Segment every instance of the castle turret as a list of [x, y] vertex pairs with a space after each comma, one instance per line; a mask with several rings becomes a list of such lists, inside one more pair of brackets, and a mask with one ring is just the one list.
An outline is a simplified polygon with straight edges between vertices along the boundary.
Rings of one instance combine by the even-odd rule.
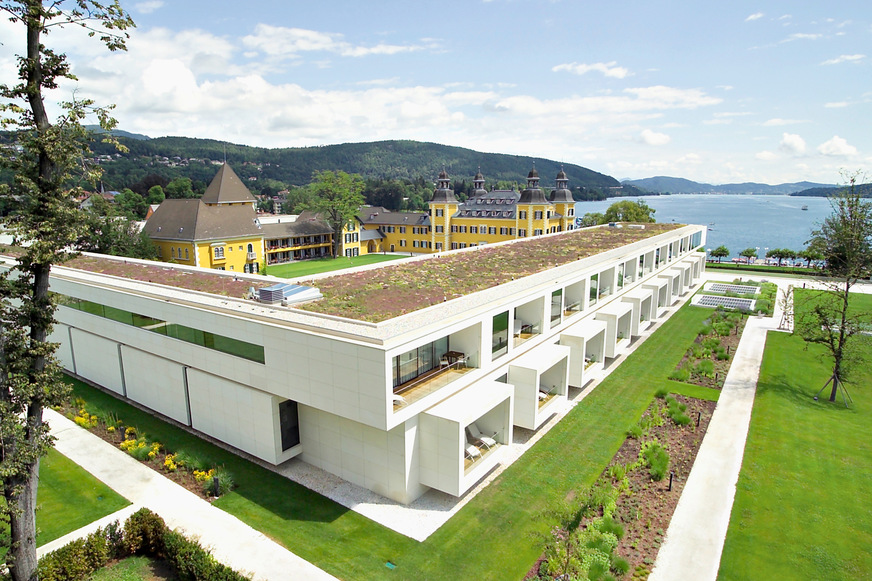
[[431, 227], [431, 241], [434, 251], [441, 251], [450, 249], [450, 221], [457, 208], [458, 201], [450, 184], [448, 173], [443, 169], [438, 175], [436, 188], [433, 197], [429, 203]]

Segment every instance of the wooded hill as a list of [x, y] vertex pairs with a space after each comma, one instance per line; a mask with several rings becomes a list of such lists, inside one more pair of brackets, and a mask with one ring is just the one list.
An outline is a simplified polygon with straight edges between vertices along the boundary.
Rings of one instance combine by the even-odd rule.
[[[831, 187], [817, 187], [790, 194], [793, 196], [816, 197], [828, 197], [837, 194], [846, 188], [843, 186], [833, 186]], [[856, 192], [860, 194], [861, 197], [866, 198], [872, 197], [872, 183], [868, 183], [866, 184], [860, 184], [856, 186]]]
[[[188, 177], [195, 181], [208, 182], [216, 170], [209, 160], [222, 161], [226, 159], [243, 179], [254, 177], [275, 180], [288, 185], [304, 185], [310, 182], [313, 172], [320, 170], [340, 170], [361, 175], [366, 178], [434, 181], [443, 167], [454, 181], [470, 182], [480, 166], [488, 185], [498, 182], [509, 182], [523, 187], [528, 173], [534, 163], [541, 177], [541, 186], [547, 190], [553, 187], [555, 177], [561, 168], [566, 172], [571, 187], [597, 190], [612, 196], [639, 193], [633, 188], [625, 188], [614, 178], [574, 164], [561, 163], [541, 158], [477, 152], [470, 149], [412, 141], [386, 141], [367, 143], [354, 143], [316, 147], [271, 149], [232, 144], [215, 140], [174, 137], [143, 139], [119, 136], [119, 140], [130, 150], [120, 155], [111, 147], [103, 144], [93, 144], [95, 155], [112, 155], [113, 161], [103, 162], [105, 187], [113, 189], [125, 188], [153, 172], [167, 178]], [[168, 158], [168, 164], [155, 158]], [[207, 163], [193, 163], [188, 160], [199, 160]]]

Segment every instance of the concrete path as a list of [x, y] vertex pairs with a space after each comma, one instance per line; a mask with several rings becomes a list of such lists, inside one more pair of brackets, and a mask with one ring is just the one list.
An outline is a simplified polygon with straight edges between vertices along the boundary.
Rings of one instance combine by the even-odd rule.
[[672, 581], [677, 580], [712, 581], [716, 580], [735, 495], [738, 476], [741, 468], [767, 332], [776, 329], [781, 317], [780, 309], [776, 308], [776, 312], [772, 318], [750, 318], [744, 330], [711, 421], [655, 562], [649, 581]]
[[[213, 506], [201, 498], [142, 464], [125, 453], [52, 410], [46, 410], [44, 417], [50, 424], [52, 434], [57, 438], [55, 448], [133, 503], [134, 507], [121, 510], [125, 515], [141, 507], [146, 507], [163, 517], [168, 526], [199, 542], [211, 551], [217, 560], [258, 580], [317, 579], [336, 579], [297, 556], [231, 515]], [[85, 534], [97, 526], [90, 525], [70, 535]], [[115, 519], [113, 514], [107, 522]], [[40, 552], [48, 550], [45, 546]]]

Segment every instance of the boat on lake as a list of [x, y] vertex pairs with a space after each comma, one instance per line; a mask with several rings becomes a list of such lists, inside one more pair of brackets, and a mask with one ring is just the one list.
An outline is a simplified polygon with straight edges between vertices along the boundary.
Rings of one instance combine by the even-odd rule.
[[801, 208], [801, 210], [807, 211], [808, 209], [808, 205], [803, 205]]

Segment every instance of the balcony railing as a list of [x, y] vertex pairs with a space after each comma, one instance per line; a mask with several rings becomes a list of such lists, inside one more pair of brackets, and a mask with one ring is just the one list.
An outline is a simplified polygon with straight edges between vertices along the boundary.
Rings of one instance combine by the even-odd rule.
[[393, 409], [396, 411], [414, 403], [448, 385], [473, 369], [462, 362], [456, 362], [445, 366], [441, 366], [393, 388]]

